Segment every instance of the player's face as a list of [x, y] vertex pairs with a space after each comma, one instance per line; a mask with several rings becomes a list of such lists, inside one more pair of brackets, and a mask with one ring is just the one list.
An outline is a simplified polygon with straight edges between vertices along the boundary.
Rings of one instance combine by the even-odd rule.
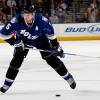
[[25, 13], [23, 14], [24, 20], [26, 23], [32, 23], [33, 21], [33, 15], [34, 17], [33, 13]]

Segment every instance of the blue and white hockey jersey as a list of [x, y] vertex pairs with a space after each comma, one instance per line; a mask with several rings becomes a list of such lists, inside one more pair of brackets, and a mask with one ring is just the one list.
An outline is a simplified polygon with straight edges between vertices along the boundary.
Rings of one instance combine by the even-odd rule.
[[33, 46], [37, 44], [37, 39], [42, 36], [45, 35], [47, 35], [48, 39], [50, 37], [51, 39], [55, 38], [54, 34], [54, 30], [52, 26], [52, 25], [48, 19], [41, 15], [43, 14], [39, 13], [35, 13], [35, 18], [34, 23], [30, 26], [27, 25], [24, 21], [23, 17], [20, 15], [17, 16], [12, 18], [10, 22], [6, 25], [4, 26], [0, 32], [0, 34], [4, 35], [5, 37], [8, 36], [12, 36], [10, 35], [14, 33], [15, 35], [16, 33], [16, 38], [19, 38], [20, 37], [26, 44], [33, 45]]

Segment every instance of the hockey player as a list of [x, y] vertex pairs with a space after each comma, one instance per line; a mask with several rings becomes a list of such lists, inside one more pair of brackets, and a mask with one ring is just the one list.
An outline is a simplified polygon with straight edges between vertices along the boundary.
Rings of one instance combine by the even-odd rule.
[[[76, 85], [75, 81], [73, 77], [68, 71], [63, 63], [57, 56], [62, 57], [64, 57], [64, 54], [62, 49], [60, 46], [54, 33], [54, 29], [53, 29], [52, 25], [48, 19], [41, 15], [43, 14], [39, 13], [36, 13], [35, 10], [34, 6], [32, 7], [25, 7], [23, 10], [21, 15], [15, 16], [15, 17], [11, 19], [11, 21], [6, 24], [2, 29], [0, 32], [0, 36], [11, 45], [12, 45], [15, 47], [14, 52], [14, 54], [9, 66], [8, 70], [7, 71], [5, 80], [3, 85], [0, 89], [1, 92], [4, 93], [10, 88], [14, 81], [18, 73], [22, 63], [24, 59], [27, 55], [29, 50], [25, 48], [35, 47], [38, 49], [49, 50], [53, 52], [48, 52], [40, 51], [40, 53], [42, 57], [47, 63], [48, 64], [64, 79], [66, 80], [72, 89], [75, 89]], [[54, 54], [53, 51], [56, 51]]]

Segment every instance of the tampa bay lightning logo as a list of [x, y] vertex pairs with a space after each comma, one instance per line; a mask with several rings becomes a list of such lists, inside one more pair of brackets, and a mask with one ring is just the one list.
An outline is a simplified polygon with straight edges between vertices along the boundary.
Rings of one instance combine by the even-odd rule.
[[90, 26], [87, 28], [87, 31], [92, 34], [100, 34], [100, 24], [95, 24]]
[[17, 18], [15, 17], [13, 17], [10, 22], [12, 23], [16, 23], [17, 22]]

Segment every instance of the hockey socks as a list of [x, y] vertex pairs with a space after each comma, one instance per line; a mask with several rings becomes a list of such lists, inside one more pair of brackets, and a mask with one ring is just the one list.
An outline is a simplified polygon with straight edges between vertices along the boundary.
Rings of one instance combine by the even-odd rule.
[[14, 80], [13, 80], [6, 78], [4, 84], [0, 89], [1, 92], [4, 93], [9, 89], [12, 84], [13, 84]]
[[70, 73], [67, 72], [66, 75], [62, 76], [68, 83], [72, 89], [75, 89], [76, 85], [76, 83], [73, 77]]

